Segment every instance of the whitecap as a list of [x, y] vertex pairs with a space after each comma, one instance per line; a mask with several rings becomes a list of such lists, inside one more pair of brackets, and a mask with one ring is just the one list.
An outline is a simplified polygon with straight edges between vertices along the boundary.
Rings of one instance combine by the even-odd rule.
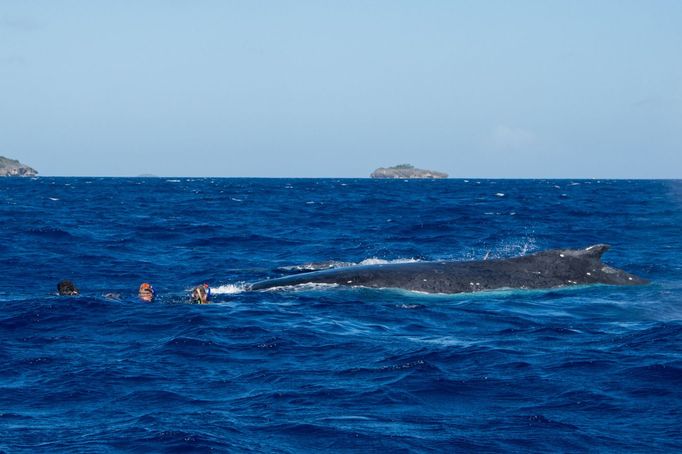
[[211, 294], [238, 294], [243, 292], [247, 290], [247, 287], [245, 283], [240, 283], [236, 284], [229, 284], [221, 285], [215, 288], [211, 288]]
[[339, 416], [333, 416], [325, 417], [318, 419], [321, 421], [325, 421], [346, 420], [354, 420], [369, 421], [374, 419], [365, 416], [351, 415], [341, 415]]
[[276, 291], [289, 290], [300, 291], [323, 290], [338, 287], [338, 284], [318, 283], [301, 283], [303, 284], [291, 285], [286, 285], [265, 289], [265, 291]]
[[345, 267], [356, 265], [355, 263], [338, 261], [330, 260], [332, 261], [316, 262], [311, 262], [299, 265], [295, 265], [278, 267], [279, 270], [288, 271], [316, 271], [334, 268]]
[[494, 194], [498, 197], [503, 197], [506, 195], [503, 193], [497, 192], [499, 193]]
[[54, 201], [58, 201], [61, 199], [57, 198], [49, 197], [50, 200]]
[[409, 263], [421, 261], [414, 258], [401, 258], [389, 260], [377, 258], [376, 257], [372, 257], [363, 260], [355, 265], [361, 266], [368, 265], [386, 264], [395, 263]]
[[410, 336], [405, 339], [417, 343], [431, 344], [440, 346], [445, 347], [469, 347], [478, 343], [474, 341], [469, 341], [448, 336], [436, 337], [414, 337]]

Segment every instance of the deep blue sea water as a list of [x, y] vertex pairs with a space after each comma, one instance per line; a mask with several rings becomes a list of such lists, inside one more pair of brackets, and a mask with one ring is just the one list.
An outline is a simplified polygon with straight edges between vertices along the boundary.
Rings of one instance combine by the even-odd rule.
[[[403, 181], [312, 179], [202, 179], [4, 178], [0, 186], [0, 452], [315, 452], [602, 451], [665, 452], [682, 450], [682, 181], [459, 180]], [[464, 260], [515, 256], [549, 248], [587, 246], [594, 243], [612, 244], [603, 261], [652, 280], [644, 287], [595, 286], [548, 291], [505, 291], [470, 295], [430, 296], [401, 291], [352, 288], [310, 288], [262, 292], [242, 292], [242, 283], [282, 275], [285, 267], [324, 261], [368, 262], [441, 259]], [[213, 305], [187, 305], [187, 290], [205, 281], [214, 288]], [[73, 279], [83, 292], [80, 297], [56, 297], [56, 283], [63, 278]], [[154, 284], [159, 298], [152, 304], [137, 301], [136, 289], [143, 280]], [[120, 301], [103, 298], [107, 292], [121, 293]]]

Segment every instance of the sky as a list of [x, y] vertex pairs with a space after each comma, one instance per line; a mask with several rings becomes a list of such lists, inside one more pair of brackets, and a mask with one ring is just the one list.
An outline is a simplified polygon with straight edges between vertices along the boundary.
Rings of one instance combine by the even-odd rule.
[[41, 175], [120, 176], [329, 177], [366, 177], [376, 167], [407, 163], [463, 178], [682, 178], [682, 1], [520, 1], [393, 0], [379, 1], [195, 0], [46, 1], [0, 0], [0, 155], [18, 159], [40, 171]]

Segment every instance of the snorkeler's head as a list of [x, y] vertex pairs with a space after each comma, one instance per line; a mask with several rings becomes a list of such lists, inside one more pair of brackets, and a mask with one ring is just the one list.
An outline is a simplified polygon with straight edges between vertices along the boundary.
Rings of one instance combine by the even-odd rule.
[[139, 295], [138, 293], [139, 298], [143, 300], [144, 301], [150, 302], [154, 300], [155, 296], [155, 292], [151, 284], [147, 283], [142, 283], [139, 288]]
[[57, 285], [58, 294], [63, 296], [68, 295], [78, 295], [79, 291], [72, 281], [68, 280], [61, 280]]
[[207, 304], [211, 293], [210, 288], [207, 283], [194, 288], [191, 294], [191, 298], [192, 302], [199, 304]]

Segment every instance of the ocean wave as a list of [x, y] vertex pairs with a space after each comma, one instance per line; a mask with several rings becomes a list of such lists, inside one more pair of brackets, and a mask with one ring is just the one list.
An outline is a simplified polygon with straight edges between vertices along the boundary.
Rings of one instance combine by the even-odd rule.
[[310, 291], [323, 291], [339, 287], [339, 284], [315, 283], [302, 283], [304, 284], [290, 285], [285, 285], [277, 287], [272, 287], [264, 291], [266, 292], [293, 291], [303, 292]]
[[421, 261], [421, 260], [413, 258], [383, 259], [375, 257], [370, 257], [357, 262], [338, 261], [330, 260], [332, 261], [312, 262], [296, 265], [291, 265], [279, 267], [276, 270], [290, 272], [306, 272], [317, 271], [335, 268], [383, 264], [400, 263], [409, 263]]
[[[342, 189], [337, 180], [180, 179], [180, 185], [160, 179], [0, 179], [0, 305], [0, 428], [4, 435], [0, 452], [168, 451], [173, 452], [356, 452], [679, 451], [679, 385], [682, 379], [682, 256], [680, 187], [661, 181], [609, 182], [569, 186], [571, 181], [442, 180], [437, 183], [352, 180]], [[652, 277], [653, 284], [636, 288], [603, 286], [554, 290], [509, 290], [457, 295], [428, 295], [405, 291], [315, 285], [252, 293], [247, 284], [268, 276], [338, 267], [434, 260], [488, 260], [528, 254], [540, 249], [586, 246], [598, 242], [614, 244], [605, 261]], [[187, 305], [189, 288], [200, 282], [213, 283], [214, 305]], [[71, 278], [84, 294], [78, 297], [56, 297], [56, 282]], [[152, 282], [158, 291], [155, 303], [139, 302], [136, 290], [141, 282]], [[101, 298], [107, 292], [122, 293], [118, 301]]]
[[232, 295], [239, 294], [243, 292], [248, 290], [248, 285], [245, 283], [240, 283], [236, 284], [224, 284], [214, 288], [211, 288], [211, 293], [218, 295]]
[[278, 267], [276, 270], [278, 271], [291, 272], [306, 272], [317, 271], [335, 268], [351, 266], [356, 264], [351, 262], [337, 261], [324, 261], [322, 262], [314, 262], [306, 263], [298, 265], [290, 265]]
[[355, 264], [359, 266], [370, 265], [384, 264], [401, 263], [410, 263], [422, 261], [420, 259], [412, 258], [385, 259], [375, 258], [377, 257], [372, 257], [363, 260]]
[[27, 234], [41, 237], [51, 239], [61, 239], [76, 238], [71, 233], [65, 230], [55, 227], [32, 227], [26, 230]]

